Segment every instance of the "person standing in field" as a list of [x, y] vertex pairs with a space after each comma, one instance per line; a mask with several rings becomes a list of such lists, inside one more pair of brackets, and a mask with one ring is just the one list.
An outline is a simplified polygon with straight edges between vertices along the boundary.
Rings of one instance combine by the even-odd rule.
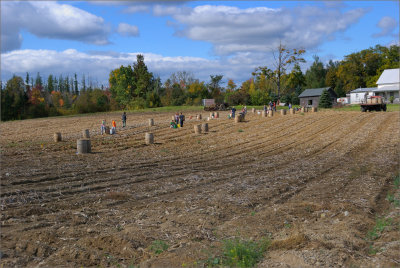
[[106, 123], [105, 119], [102, 120], [101, 129], [101, 134], [102, 136], [105, 132], [106, 127]]
[[180, 127], [183, 127], [183, 123], [185, 119], [185, 117], [182, 113], [182, 111], [179, 116], [179, 121]]
[[116, 124], [115, 120], [112, 120], [112, 134], [115, 134], [116, 132]]
[[122, 119], [123, 127], [126, 127], [126, 122], [127, 118], [126, 113], [125, 111], [122, 116]]
[[235, 118], [236, 107], [235, 109], [234, 105], [231, 111], [232, 115], [232, 118]]
[[179, 114], [180, 113], [176, 112], [175, 117], [175, 122], [178, 126], [179, 122]]

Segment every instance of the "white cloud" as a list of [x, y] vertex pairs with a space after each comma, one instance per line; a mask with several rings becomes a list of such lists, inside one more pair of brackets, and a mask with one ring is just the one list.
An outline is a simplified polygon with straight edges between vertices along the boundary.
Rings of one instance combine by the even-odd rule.
[[[38, 72], [45, 78], [50, 74], [56, 75], [71, 76], [76, 72], [79, 76], [83, 74], [91, 76], [104, 85], [108, 85], [108, 78], [110, 71], [121, 66], [132, 65], [136, 60], [137, 53], [122, 53], [110, 51], [84, 53], [74, 49], [70, 49], [58, 52], [54, 50], [35, 50], [28, 49], [24, 50], [16, 50], [2, 54], [1, 69], [1, 78], [4, 82], [11, 78], [13, 74], [19, 75], [25, 77], [26, 71], [32, 75]], [[174, 72], [185, 71], [193, 73], [195, 77], [203, 81], [209, 81], [210, 75], [221, 74], [227, 79], [231, 78], [237, 81], [243, 81], [248, 79], [255, 68], [266, 63], [265, 55], [248, 53], [239, 53], [235, 57], [225, 58], [218, 60], [212, 60], [196, 57], [166, 57], [162, 55], [149, 53], [139, 53], [144, 55], [145, 62], [149, 70], [164, 81]]]
[[139, 34], [139, 30], [137, 26], [132, 25], [124, 23], [121, 23], [118, 25], [117, 32], [124, 36], [138, 36]]
[[186, 8], [171, 7], [163, 9], [157, 6], [153, 8], [154, 15], [171, 15], [177, 23], [170, 23], [175, 29], [175, 35], [195, 40], [204, 41], [212, 43], [216, 55], [232, 55], [236, 53], [249, 51], [256, 52], [268, 52], [277, 47], [280, 41], [292, 48], [304, 48], [308, 49], [316, 47], [328, 39], [332, 40], [337, 32], [342, 32], [358, 21], [368, 10], [359, 8], [344, 12], [338, 7], [327, 7], [303, 6], [292, 8], [273, 9], [265, 7], [260, 7], [241, 9], [239, 7], [203, 5], [192, 8]]
[[22, 40], [19, 36], [21, 30], [25, 30], [39, 37], [57, 39], [74, 40], [99, 45], [109, 44], [108, 37], [111, 28], [106, 24], [102, 18], [70, 5], [53, 2], [46, 2], [42, 1], [28, 2], [23, 1], [15, 2], [8, 1], [1, 3], [1, 27], [2, 51], [8, 51], [20, 48]]
[[379, 21], [377, 25], [380, 29], [380, 32], [371, 36], [375, 37], [379, 37], [392, 35], [393, 37], [393, 33], [397, 26], [398, 25], [395, 19], [391, 17], [387, 16], [385, 16]]

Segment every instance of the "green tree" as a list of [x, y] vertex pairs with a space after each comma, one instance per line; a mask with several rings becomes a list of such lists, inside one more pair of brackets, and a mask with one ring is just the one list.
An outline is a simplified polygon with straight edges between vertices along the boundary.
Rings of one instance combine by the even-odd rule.
[[[282, 83], [282, 78], [286, 73], [287, 68], [291, 66], [290, 65], [302, 62], [306, 62], [302, 56], [306, 51], [303, 49], [288, 49], [284, 44], [280, 43], [276, 51], [273, 52], [274, 62], [273, 64], [275, 69], [271, 77], [276, 85], [277, 89], [277, 97], [280, 98]], [[265, 67], [259, 67], [258, 70], [266, 70], [265, 74], [267, 74], [269, 69]]]
[[144, 56], [139, 54], [137, 57], [137, 62], [133, 64], [133, 68], [129, 65], [126, 67], [122, 66], [119, 68], [111, 71], [109, 77], [110, 89], [112, 96], [116, 99], [117, 103], [124, 108], [128, 106], [132, 106], [132, 108], [138, 108], [146, 105], [146, 101], [147, 93], [153, 91], [156, 86], [160, 83], [160, 81], [156, 82], [153, 77], [153, 74], [148, 71], [147, 67], [144, 62]]
[[14, 75], [11, 79], [7, 81], [5, 89], [1, 91], [1, 120], [6, 121], [6, 120], [21, 119], [25, 118], [27, 112], [28, 106], [28, 96], [26, 95], [24, 82], [22, 78]]
[[306, 72], [305, 76], [306, 80], [306, 87], [309, 88], [320, 88], [325, 86], [326, 73], [326, 69], [325, 69], [323, 64], [320, 60], [318, 56], [314, 55], [313, 58], [314, 58], [314, 62]]
[[73, 83], [74, 87], [74, 91], [75, 95], [79, 95], [78, 83], [77, 79], [77, 75], [75, 72], [74, 77], [74, 81]]
[[216, 101], [217, 102], [221, 102], [223, 101], [223, 97], [221, 93], [222, 93], [221, 81], [223, 77], [223, 75], [210, 75], [210, 80], [211, 80], [208, 85], [208, 88], [211, 95]]
[[53, 76], [51, 73], [48, 77], [47, 82], [47, 90], [50, 94], [53, 90], [54, 92], [54, 81]]
[[323, 90], [323, 91], [320, 98], [318, 107], [323, 108], [331, 108], [332, 106], [332, 102], [331, 97], [328, 91], [327, 90]]

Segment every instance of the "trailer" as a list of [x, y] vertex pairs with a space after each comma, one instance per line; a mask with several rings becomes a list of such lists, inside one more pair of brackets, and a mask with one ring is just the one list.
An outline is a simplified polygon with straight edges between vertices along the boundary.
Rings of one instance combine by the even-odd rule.
[[360, 105], [361, 112], [372, 111], [385, 111], [387, 110], [386, 103], [384, 103], [382, 97], [380, 96], [369, 96], [371, 97], [367, 97]]

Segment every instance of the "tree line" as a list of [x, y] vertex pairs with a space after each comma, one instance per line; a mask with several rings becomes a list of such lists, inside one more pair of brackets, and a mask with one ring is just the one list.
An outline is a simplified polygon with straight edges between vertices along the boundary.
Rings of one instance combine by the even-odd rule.
[[399, 68], [399, 45], [394, 45], [387, 47], [379, 45], [347, 55], [340, 61], [330, 61], [325, 66], [318, 56], [314, 56], [311, 66], [303, 73], [301, 66], [305, 61], [303, 57], [305, 50], [301, 49], [288, 49], [281, 43], [273, 54], [274, 60], [268, 66], [260, 66], [252, 72], [247, 80], [238, 85], [230, 78], [224, 87], [222, 80], [223, 74], [211, 75], [209, 81], [201, 81], [195, 78], [192, 73], [184, 71], [173, 73], [163, 84], [161, 79], [148, 70], [143, 55], [137, 55], [137, 59], [132, 65], [122, 66], [111, 71], [109, 75], [109, 88], [101, 87], [83, 75], [79, 82], [76, 73], [72, 77], [49, 75], [45, 83], [39, 73], [34, 80], [27, 72], [25, 79], [15, 75], [3, 86], [1, 82], [1, 121], [82, 113], [100, 112], [124, 109], [129, 110], [164, 106], [201, 105], [202, 99], [213, 98], [219, 103], [224, 102], [230, 105], [263, 105], [271, 101], [279, 101], [285, 103], [299, 104], [299, 96], [306, 88], [314, 88], [331, 87], [340, 98], [358, 87], [375, 87], [379, 77], [385, 69]]

